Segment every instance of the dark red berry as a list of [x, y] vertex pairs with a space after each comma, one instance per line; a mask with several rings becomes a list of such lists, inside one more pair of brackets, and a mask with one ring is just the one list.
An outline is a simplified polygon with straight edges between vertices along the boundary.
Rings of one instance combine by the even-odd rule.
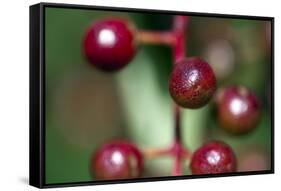
[[143, 156], [139, 150], [134, 144], [122, 141], [116, 141], [104, 145], [96, 151], [91, 161], [90, 169], [92, 174], [98, 179], [105, 180], [137, 178], [141, 175], [143, 168]]
[[169, 90], [172, 97], [177, 104], [183, 107], [188, 108], [199, 108], [207, 104], [213, 95], [216, 89], [216, 79], [213, 71], [209, 64], [200, 58], [193, 57], [191, 58], [187, 58], [182, 60], [177, 63], [171, 75], [169, 83]]
[[202, 146], [193, 154], [191, 164], [191, 168], [192, 174], [208, 174], [225, 173], [232, 172], [236, 171], [236, 158], [233, 151], [232, 150], [228, 145], [222, 142], [218, 141], [212, 141]]
[[239, 134], [246, 133], [255, 128], [256, 128], [259, 121], [260, 115], [260, 105], [258, 100], [256, 96], [250, 90], [246, 88], [241, 86], [231, 87], [223, 90], [218, 97], [217, 103], [218, 105], [218, 115], [220, 126], [226, 130], [233, 133]]
[[134, 28], [127, 20], [121, 19], [106, 19], [95, 22], [89, 29], [86, 35], [84, 42], [84, 49], [86, 56], [91, 64], [102, 70], [107, 71], [115, 71], [120, 69], [127, 65], [131, 61], [134, 56], [136, 52], [136, 45], [134, 32]]

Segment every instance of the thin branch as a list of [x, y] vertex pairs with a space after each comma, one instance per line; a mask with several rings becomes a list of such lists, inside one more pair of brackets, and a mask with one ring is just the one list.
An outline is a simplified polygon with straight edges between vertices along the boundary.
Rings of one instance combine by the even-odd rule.
[[138, 42], [140, 42], [144, 44], [164, 44], [172, 46], [174, 45], [176, 40], [173, 32], [156, 32], [140, 30], [138, 33], [137, 38]]
[[184, 16], [175, 16], [174, 21], [173, 31], [175, 36], [175, 43], [173, 47], [174, 63], [175, 64], [180, 60], [186, 56], [186, 40], [187, 42], [186, 33], [188, 28], [189, 18], [190, 17]]
[[181, 120], [180, 109], [178, 105], [175, 105], [174, 113], [175, 117], [174, 121], [175, 119], [175, 142], [179, 142], [180, 144], [181, 140], [181, 129], [180, 124], [181, 126]]
[[[173, 65], [175, 66], [178, 61], [182, 59], [186, 56], [186, 42], [187, 40], [186, 33], [188, 29], [189, 17], [187, 16], [174, 16], [173, 29], [170, 31], [163, 32], [143, 31], [139, 31], [137, 37], [138, 42], [146, 44], [165, 44], [171, 46], [173, 53]], [[153, 158], [166, 155], [171, 155], [175, 159], [173, 168], [172, 175], [182, 175], [182, 160], [191, 157], [189, 150], [185, 149], [182, 143], [181, 120], [181, 110], [179, 106], [175, 103], [174, 110], [174, 118], [175, 122], [174, 127], [174, 137], [175, 135], [174, 141], [171, 147], [167, 149], [167, 148], [162, 149], [154, 148], [144, 149], [143, 153], [146, 158]]]
[[[174, 35], [176, 39], [175, 43], [173, 47], [173, 61], [174, 66], [176, 65], [179, 60], [183, 59], [186, 55], [186, 33], [189, 20], [189, 17], [185, 16], [175, 16], [174, 19], [174, 24], [173, 29]], [[181, 137], [181, 112], [180, 108], [176, 103], [175, 105], [175, 110], [174, 108], [175, 116], [175, 143], [174, 141], [175, 148], [176, 154], [175, 152], [175, 157], [174, 166], [172, 174], [175, 175], [181, 175], [182, 173], [182, 164], [181, 166], [182, 159], [182, 155], [183, 149]]]

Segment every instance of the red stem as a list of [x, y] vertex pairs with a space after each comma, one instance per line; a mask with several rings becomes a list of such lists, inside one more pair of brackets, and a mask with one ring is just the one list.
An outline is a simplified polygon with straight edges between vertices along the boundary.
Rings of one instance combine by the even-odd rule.
[[[140, 31], [138, 33], [138, 41], [142, 43], [159, 44], [166, 44], [172, 47], [173, 53], [173, 65], [175, 66], [178, 61], [182, 59], [186, 56], [186, 32], [188, 28], [189, 18], [188, 16], [174, 16], [173, 30], [171, 31], [162, 32]], [[152, 157], [166, 155], [171, 155], [175, 157], [174, 165], [172, 173], [174, 175], [182, 175], [182, 168], [181, 163], [183, 158], [190, 157], [190, 152], [182, 146], [181, 127], [181, 111], [179, 106], [175, 104], [174, 108], [175, 126], [175, 137], [173, 145], [167, 149], [153, 149], [143, 150], [144, 154], [148, 157]]]
[[189, 21], [189, 17], [185, 16], [175, 16], [174, 21], [173, 31], [175, 36], [175, 43], [173, 47], [174, 60], [174, 64], [176, 64], [178, 60], [179, 60], [185, 57], [186, 53], [186, 33]]
[[[175, 43], [173, 47], [173, 61], [174, 67], [178, 61], [182, 59], [186, 56], [186, 34], [189, 18], [190, 17], [184, 16], [175, 16], [174, 21], [173, 31], [176, 39]], [[175, 175], [181, 175], [182, 173], [182, 163], [181, 165], [182, 157], [182, 153], [184, 146], [182, 145], [181, 134], [181, 113], [179, 105], [175, 105], [175, 110], [174, 108], [175, 116], [175, 143], [174, 141], [175, 149], [175, 157], [174, 166], [172, 174]]]
[[181, 130], [180, 125], [181, 121], [180, 117], [181, 117], [180, 113], [180, 109], [178, 105], [175, 105], [174, 113], [175, 115], [175, 142], [181, 142]]
[[172, 173], [173, 176], [177, 176], [182, 175], [181, 158], [182, 159], [180, 155], [178, 153], [175, 157], [174, 165]]
[[140, 30], [142, 31], [138, 31], [138, 33], [137, 37], [138, 41], [144, 44], [164, 44], [172, 46], [175, 42], [175, 37], [174, 33], [169, 31], [165, 32], [160, 32], [148, 31]]

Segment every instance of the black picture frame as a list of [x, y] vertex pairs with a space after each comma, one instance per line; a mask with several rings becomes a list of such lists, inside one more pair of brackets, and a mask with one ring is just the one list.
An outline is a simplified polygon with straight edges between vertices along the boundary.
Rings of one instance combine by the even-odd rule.
[[[274, 173], [274, 17], [266, 17], [242, 15], [230, 15], [224, 14], [202, 13], [159, 10], [146, 9], [124, 8], [81, 5], [66, 4], [46, 3], [41, 3], [30, 6], [30, 15], [30, 117], [29, 162], [29, 184], [39, 188], [47, 188], [73, 186], [96, 185], [105, 184], [143, 182], [152, 181], [174, 180], [181, 179], [204, 178], [216, 177], [237, 176], [247, 175], [270, 174]], [[166, 177], [144, 178], [106, 181], [69, 182], [56, 184], [46, 184], [45, 179], [45, 9], [49, 7], [75, 9], [96, 10], [119, 11], [149, 13], [154, 13], [175, 14], [206, 17], [233, 18], [259, 20], [271, 21], [271, 35], [272, 39], [271, 48], [271, 98], [272, 102], [271, 111], [271, 138], [271, 170], [260, 171], [242, 172], [220, 174], [206, 175], [197, 175], [175, 176]]]

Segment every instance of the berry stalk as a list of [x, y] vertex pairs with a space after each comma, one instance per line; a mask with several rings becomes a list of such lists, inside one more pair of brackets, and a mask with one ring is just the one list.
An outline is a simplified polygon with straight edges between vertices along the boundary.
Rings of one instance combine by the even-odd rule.
[[[175, 16], [173, 23], [173, 30], [164, 32], [140, 31], [138, 33], [138, 41], [142, 43], [149, 44], [165, 44], [171, 46], [173, 54], [173, 65], [175, 66], [178, 61], [185, 58], [186, 54], [186, 33], [189, 21], [189, 17], [185, 16]], [[152, 158], [161, 156], [170, 155], [175, 159], [173, 168], [172, 175], [182, 175], [182, 168], [181, 163], [183, 158], [187, 158], [190, 157], [190, 152], [182, 145], [181, 128], [181, 111], [179, 106], [175, 103], [174, 110], [174, 121], [175, 119], [174, 128], [174, 140], [172, 145], [168, 148], [158, 148], [154, 149], [150, 148], [143, 151], [144, 155], [148, 158]]]
[[[173, 31], [175, 38], [175, 42], [172, 47], [173, 51], [173, 61], [174, 67], [178, 61], [182, 59], [185, 58], [186, 52], [186, 34], [189, 18], [190, 17], [184, 16], [175, 16], [174, 19]], [[176, 103], [175, 105], [175, 110], [174, 108], [175, 118], [175, 139], [174, 143], [175, 151], [175, 158], [173, 170], [172, 174], [175, 175], [181, 175], [182, 173], [182, 168], [181, 164], [182, 158], [182, 150], [185, 150], [183, 144], [182, 146], [181, 133], [181, 112], [180, 108]]]
[[172, 46], [175, 44], [176, 40], [174, 33], [173, 33], [169, 31], [165, 32], [157, 32], [141, 30], [139, 32], [138, 30], [137, 40], [143, 44], [165, 44], [171, 46]]
[[[175, 42], [172, 48], [173, 50], [173, 64], [176, 65], [177, 61], [182, 59], [185, 58], [186, 52], [186, 43], [185, 45], [186, 37], [186, 32], [189, 19], [189, 17], [185, 16], [175, 16], [174, 19], [173, 32], [175, 40]], [[181, 113], [180, 108], [176, 103], [174, 111], [175, 115], [175, 142], [181, 142], [181, 126], [180, 128]]]
[[175, 141], [176, 143], [180, 143], [181, 141], [181, 129], [180, 124], [181, 126], [181, 120], [180, 109], [178, 105], [175, 105], [174, 114], [175, 120], [174, 118], [175, 122]]
[[175, 38], [175, 43], [173, 47], [174, 61], [173, 59], [175, 65], [177, 61], [182, 59], [185, 57], [186, 53], [186, 40], [187, 40], [186, 36], [186, 32], [188, 29], [189, 17], [187, 16], [175, 16], [174, 19], [173, 31]]

